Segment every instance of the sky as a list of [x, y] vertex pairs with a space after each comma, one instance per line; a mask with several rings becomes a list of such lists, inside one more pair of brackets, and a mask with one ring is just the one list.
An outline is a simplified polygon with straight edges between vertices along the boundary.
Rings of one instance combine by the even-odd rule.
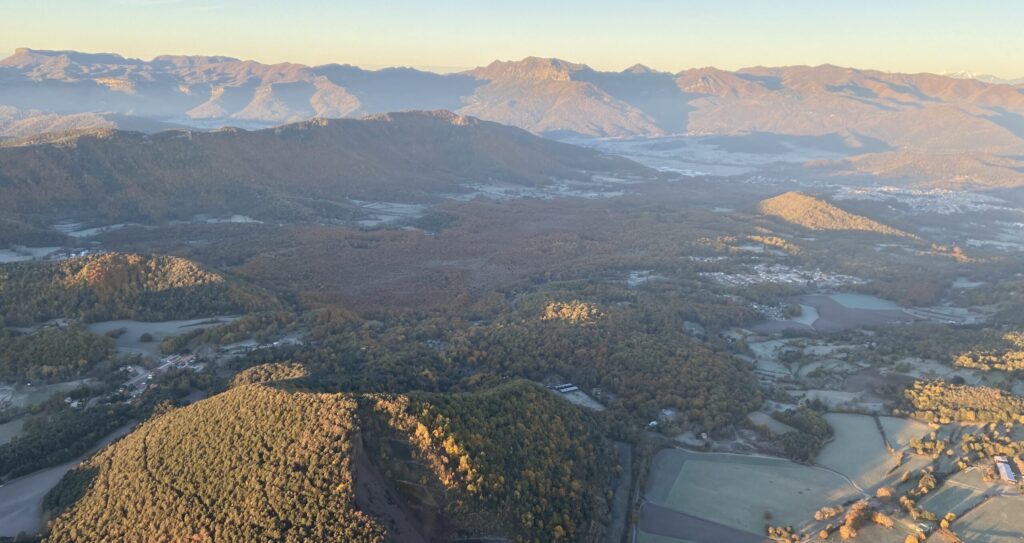
[[557, 57], [605, 70], [621, 70], [638, 62], [667, 72], [708, 65], [728, 69], [759, 65], [831, 64], [903, 72], [969, 72], [1016, 78], [1024, 75], [1024, 0], [641, 0], [621, 1], [599, 0], [286, 0], [0, 0], [0, 54], [5, 56], [19, 47], [117, 53], [146, 60], [160, 54], [224, 55], [270, 63], [289, 61], [312, 65], [336, 62], [370, 67], [407, 66], [448, 71], [530, 56]]

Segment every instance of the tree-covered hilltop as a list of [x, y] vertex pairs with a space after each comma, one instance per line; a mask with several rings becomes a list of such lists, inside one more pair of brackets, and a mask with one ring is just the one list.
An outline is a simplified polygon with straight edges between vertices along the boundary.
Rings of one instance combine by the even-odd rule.
[[948, 424], [952, 422], [979, 423], [988, 422], [1024, 423], [1024, 398], [995, 388], [981, 386], [959, 385], [939, 380], [933, 381], [918, 381], [904, 391], [904, 406], [902, 410], [908, 415], [939, 424]]
[[296, 363], [275, 363], [273, 364], [264, 364], [252, 367], [242, 371], [235, 375], [232, 380], [230, 386], [234, 387], [252, 384], [267, 384], [300, 378], [308, 376], [308, 371], [303, 365]]
[[128, 253], [103, 253], [54, 262], [27, 262], [0, 266], [0, 315], [9, 325], [26, 324], [57, 318], [74, 318], [92, 321], [119, 319], [160, 320], [208, 316], [277, 307], [272, 297], [237, 284], [188, 260], [170, 256], [150, 256]]
[[893, 236], [917, 239], [915, 235], [905, 232], [859, 215], [852, 214], [825, 201], [799, 192], [791, 191], [760, 202], [759, 211], [764, 214], [777, 217], [787, 222], [813, 230], [861, 231]]
[[95, 335], [76, 324], [65, 327], [47, 327], [27, 335], [13, 335], [0, 327], [0, 380], [32, 381], [61, 379], [77, 376], [109, 355], [114, 344], [110, 338]]
[[[322, 541], [373, 542], [402, 540], [390, 522], [395, 510], [417, 510], [411, 529], [431, 536], [494, 535], [521, 541], [591, 541], [602, 535], [608, 512], [607, 491], [617, 471], [616, 458], [601, 417], [570, 404], [548, 390], [527, 381], [512, 381], [480, 393], [342, 394], [287, 390], [261, 382], [293, 380], [306, 373], [299, 364], [257, 366], [241, 374], [229, 390], [185, 407], [160, 411], [130, 434], [96, 454], [63, 479], [47, 498], [48, 514], [57, 515], [45, 540], [52, 543], [106, 541], [144, 542]], [[395, 488], [403, 503], [382, 504], [372, 488]], [[299, 389], [302, 381], [294, 381], [286, 388]]]
[[670, 326], [676, 321], [648, 311], [632, 313], [620, 309], [584, 325], [575, 322], [540, 318], [504, 322], [473, 328], [466, 338], [469, 346], [465, 355], [473, 364], [496, 372], [540, 381], [555, 373], [579, 385], [589, 392], [598, 387], [609, 395], [612, 408], [623, 408], [641, 418], [655, 417], [664, 408], [677, 409], [681, 420], [707, 430], [713, 430], [737, 421], [760, 404], [761, 394], [749, 367], [726, 352], [710, 348], [707, 344], [691, 338], [680, 326]]
[[[377, 412], [386, 415], [388, 425], [406, 437], [415, 460], [429, 467], [430, 478], [419, 472], [420, 480], [463, 534], [492, 534], [498, 531], [519, 541], [593, 541], [601, 531], [600, 523], [609, 516], [605, 493], [617, 462], [597, 418], [531, 382], [513, 381], [485, 392], [457, 394], [374, 395], [371, 399]], [[403, 470], [410, 464], [385, 449], [378, 451], [392, 478], [417, 477]]]
[[[354, 415], [356, 404], [351, 397], [338, 394], [289, 393], [260, 385], [242, 385], [206, 400], [157, 416], [78, 467], [79, 473], [92, 469], [94, 476], [89, 484], [71, 475], [61, 484], [77, 487], [82, 497], [56, 519], [46, 540], [51, 543], [124, 542], [192, 542], [316, 541], [383, 542], [385, 528], [355, 508], [350, 458], [352, 450], [351, 439], [357, 427]], [[73, 489], [57, 487], [56, 494], [74, 494]]]
[[22, 245], [36, 247], [62, 246], [69, 241], [68, 237], [51, 228], [47, 228], [7, 218], [0, 218], [0, 248], [5, 248], [12, 245]]

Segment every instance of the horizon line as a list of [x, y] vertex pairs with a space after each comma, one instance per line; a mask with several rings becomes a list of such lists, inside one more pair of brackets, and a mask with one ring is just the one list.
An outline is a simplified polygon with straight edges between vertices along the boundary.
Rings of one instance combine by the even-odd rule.
[[[87, 51], [75, 49], [49, 49], [20, 46], [7, 53], [0, 52], [0, 60], [6, 59], [23, 50], [44, 53], [77, 53], [91, 55], [114, 55], [124, 59], [151, 63], [157, 58], [167, 56], [216, 58], [217, 57], [229, 58], [239, 62], [252, 62], [267, 66], [290, 64], [313, 68], [332, 65], [347, 65], [370, 71], [390, 69], [411, 69], [439, 74], [450, 74], [463, 72], [487, 66], [491, 63], [475, 66], [417, 65], [407, 64], [369, 64], [335, 61], [319, 64], [310, 64], [292, 61], [271, 62], [254, 58], [239, 58], [231, 55], [209, 54], [162, 53], [149, 58], [128, 55], [112, 51]], [[642, 62], [635, 62], [619, 70], [609, 70], [594, 68], [588, 63], [551, 56], [528, 55], [519, 59], [495, 59], [490, 62], [519, 62], [532, 58], [565, 62], [582, 66], [597, 72], [620, 73], [637, 66], [646, 67], [656, 72], [675, 75], [692, 70], [712, 69], [728, 72], [741, 72], [753, 69], [807, 67], [813, 68], [830, 67], [861, 71], [871, 71], [888, 74], [920, 75], [924, 74], [948, 77], [963, 76], [959, 78], [976, 80], [985, 83], [980, 77], [990, 77], [1010, 82], [1024, 80], [1024, 75], [1007, 77], [988, 73], [965, 70], [937, 72], [921, 71], [892, 71], [875, 68], [848, 66], [830, 63], [816, 64], [749, 65], [734, 69], [722, 68], [712, 65], [692, 66], [672, 71], [653, 68]]]

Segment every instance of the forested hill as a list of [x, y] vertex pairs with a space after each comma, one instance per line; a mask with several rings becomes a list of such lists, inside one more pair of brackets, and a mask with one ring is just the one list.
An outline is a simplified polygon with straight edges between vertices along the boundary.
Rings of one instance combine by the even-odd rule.
[[813, 230], [854, 231], [870, 232], [885, 235], [917, 239], [917, 236], [883, 224], [863, 216], [852, 214], [825, 201], [799, 192], [791, 191], [760, 202], [759, 209], [761, 213], [779, 218], [787, 222]]
[[260, 385], [244, 385], [193, 405], [172, 411], [150, 421], [79, 467], [79, 477], [66, 477], [58, 491], [62, 496], [84, 495], [56, 520], [46, 541], [54, 543], [128, 541], [183, 541], [204, 542], [307, 541], [384, 542], [384, 527], [355, 508], [350, 460], [352, 435], [356, 430], [354, 399], [338, 394], [287, 393]]
[[9, 325], [24, 325], [56, 318], [73, 318], [91, 321], [122, 319], [157, 320], [205, 317], [279, 307], [276, 298], [260, 289], [242, 285], [219, 274], [202, 268], [194, 262], [179, 257], [113, 253], [103, 253], [54, 262], [26, 262], [0, 266], [0, 317]]
[[[301, 366], [283, 364], [254, 368], [226, 392], [155, 417], [66, 476], [48, 498], [48, 513], [57, 515], [46, 542], [156, 541], [233, 542], [268, 541], [329, 541], [362, 542], [447, 540], [484, 535], [519, 541], [592, 541], [600, 539], [609, 513], [605, 491], [617, 464], [601, 420], [532, 383], [518, 380], [485, 392], [456, 394], [370, 395], [286, 391], [262, 382], [297, 378]], [[417, 510], [400, 527], [393, 521], [400, 511]]]
[[[374, 395], [375, 412], [386, 415], [389, 426], [407, 436], [416, 462], [393, 462], [386, 470], [396, 478], [423, 477], [423, 473], [406, 473], [410, 465], [427, 466], [437, 484], [432, 490], [434, 497], [414, 506], [430, 508], [429, 503], [443, 504], [444, 513], [467, 534], [480, 535], [500, 532], [518, 541], [596, 541], [609, 515], [604, 493], [617, 462], [598, 418], [528, 381], [513, 381], [486, 392], [457, 394]], [[396, 457], [387, 448], [389, 439], [376, 444], [385, 448], [377, 453], [382, 458]]]
[[348, 198], [413, 202], [440, 193], [457, 192], [462, 184], [489, 182], [537, 185], [556, 179], [587, 179], [593, 173], [627, 176], [651, 176], [654, 172], [628, 160], [537, 137], [523, 130], [442, 111], [381, 114], [361, 119], [315, 120], [255, 131], [225, 129], [214, 132], [173, 131], [150, 135], [106, 129], [56, 134], [0, 145], [0, 212], [10, 214], [76, 215], [87, 209], [110, 221], [189, 219], [196, 214], [243, 214], [266, 219], [290, 219], [317, 216], [338, 217], [350, 212]]

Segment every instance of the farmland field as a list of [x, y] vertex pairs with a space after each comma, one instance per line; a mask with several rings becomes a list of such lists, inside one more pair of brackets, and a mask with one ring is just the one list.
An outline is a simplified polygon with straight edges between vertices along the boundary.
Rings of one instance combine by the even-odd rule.
[[922, 422], [906, 418], [882, 416], [879, 419], [888, 439], [894, 448], [898, 450], [909, 446], [910, 441], [915, 438], [921, 438], [930, 432], [928, 425]]
[[941, 515], [947, 512], [953, 512], [959, 515], [964, 511], [976, 505], [982, 498], [986, 491], [990, 490], [994, 485], [983, 481], [981, 472], [977, 470], [955, 473], [943, 482], [942, 486], [928, 494], [920, 503], [923, 508]]
[[685, 540], [674, 538], [672, 537], [646, 533], [647, 532], [639, 531], [636, 539], [637, 543], [692, 543]]
[[[122, 334], [115, 338], [115, 347], [120, 352], [130, 354], [139, 354], [143, 356], [160, 357], [160, 341], [166, 337], [180, 335], [199, 328], [207, 328], [227, 323], [238, 317], [228, 316], [215, 317], [173, 321], [153, 322], [145, 322], [129, 320], [110, 321], [91, 323], [87, 327], [90, 331], [98, 335], [102, 335], [117, 330], [125, 330]], [[147, 343], [140, 340], [141, 334], [150, 334], [153, 339]]]
[[885, 477], [886, 473], [896, 464], [896, 458], [888, 452], [872, 417], [864, 415], [831, 413], [824, 416], [834, 431], [834, 439], [826, 445], [816, 459], [816, 463], [850, 477], [859, 486], [867, 490]]
[[670, 448], [655, 456], [645, 498], [654, 504], [755, 534], [763, 534], [766, 518], [772, 523], [798, 525], [810, 519], [814, 511], [824, 505], [838, 503], [861, 494], [840, 476], [825, 470], [775, 458], [709, 453], [696, 453]]
[[1021, 535], [1024, 531], [1024, 497], [1018, 496], [1000, 496], [990, 500], [981, 506], [969, 512], [962, 518], [953, 524], [953, 530], [965, 541], [976, 543], [1008, 543], [1021, 541]]

